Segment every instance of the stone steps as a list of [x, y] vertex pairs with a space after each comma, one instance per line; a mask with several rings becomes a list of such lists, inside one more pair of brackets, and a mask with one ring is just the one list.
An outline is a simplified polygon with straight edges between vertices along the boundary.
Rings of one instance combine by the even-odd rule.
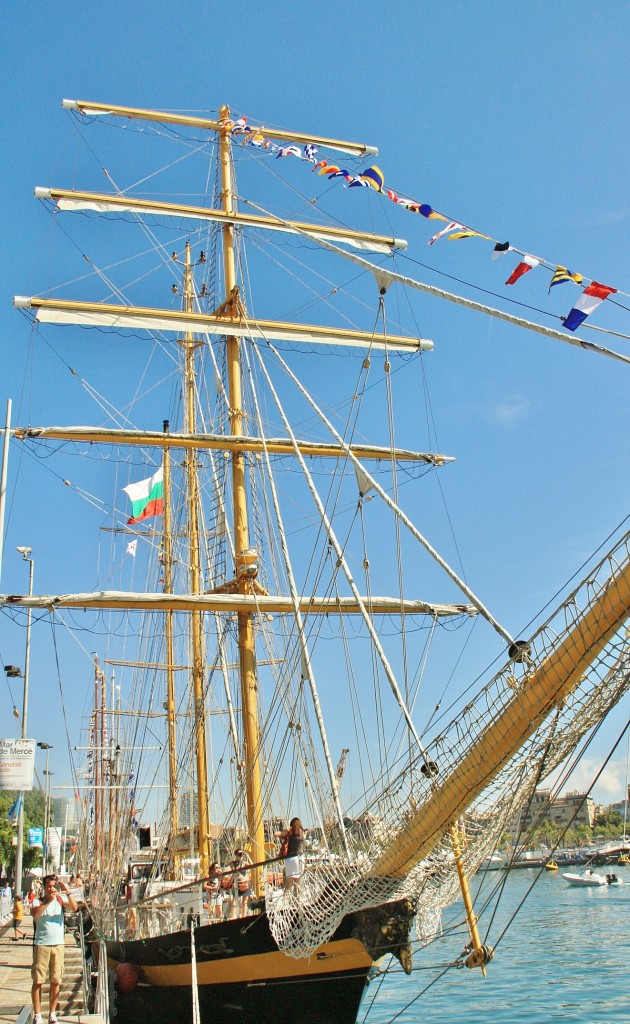
[[[12, 929], [10, 925], [0, 926], [0, 1024], [32, 1024], [31, 985], [32, 942], [29, 931], [29, 941], [12, 942]], [[67, 933], [65, 949], [65, 967], [58, 1009], [60, 1024], [103, 1024], [102, 1018], [88, 1014], [84, 1006], [82, 978], [82, 955], [71, 933]], [[48, 1014], [48, 996], [46, 987], [43, 997], [43, 1015], [46, 1022]]]
[[84, 1000], [83, 985], [82, 956], [80, 948], [75, 945], [69, 945], [67, 936], [64, 958], [64, 976], [61, 987], [59, 1001], [59, 1011], [65, 1016], [70, 1014], [75, 1015], [83, 1013], [86, 1009]]

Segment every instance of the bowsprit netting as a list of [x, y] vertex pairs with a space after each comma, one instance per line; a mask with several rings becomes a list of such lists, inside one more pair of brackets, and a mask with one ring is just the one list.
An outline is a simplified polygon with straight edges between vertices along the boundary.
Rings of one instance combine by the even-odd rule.
[[[369, 834], [349, 862], [340, 857], [323, 864], [309, 863], [297, 889], [267, 893], [266, 907], [273, 936], [282, 950], [294, 957], [307, 957], [332, 936], [345, 915], [396, 900], [409, 899], [416, 910], [422, 935], [434, 928], [440, 912], [457, 898], [459, 888], [450, 829], [456, 824], [466, 873], [469, 877], [495, 848], [508, 823], [540, 782], [565, 760], [589, 731], [599, 723], [630, 687], [630, 638], [623, 626], [630, 613], [627, 600], [618, 597], [630, 568], [628, 533], [529, 640], [425, 750], [369, 801]], [[507, 735], [512, 711], [527, 703], [529, 692], [545, 672], [556, 694], [527, 725], [517, 739]], [[390, 850], [409, 841], [405, 831], [411, 821], [422, 821], [425, 814], [430, 821], [406, 867], [386, 873]], [[489, 739], [512, 744], [509, 754], [496, 764], [476, 762], [477, 785], [468, 784], [470, 762]], [[594, 647], [601, 610], [610, 593], [622, 605], [603, 647]], [[553, 659], [559, 650], [577, 678], [565, 690]], [[440, 821], [436, 807], [449, 789], [452, 797]], [[592, 654], [583, 654], [582, 641]]]

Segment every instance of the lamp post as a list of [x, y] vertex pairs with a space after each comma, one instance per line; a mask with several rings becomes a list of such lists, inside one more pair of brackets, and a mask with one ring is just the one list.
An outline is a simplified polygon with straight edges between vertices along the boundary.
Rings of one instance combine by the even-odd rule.
[[[23, 701], [21, 738], [25, 739], [27, 735], [28, 694], [31, 624], [32, 611], [30, 606], [27, 610], [26, 640], [23, 682]], [[23, 835], [24, 829], [24, 801], [22, 796], [18, 818], [15, 872], [15, 894], [21, 894], [22, 890]], [[34, 561], [31, 557], [32, 551], [30, 547], [21, 546], [16, 549], [29, 564], [29, 597], [33, 594]]]
[[45, 841], [45, 863], [46, 873], [51, 867], [51, 859], [49, 855], [50, 846], [49, 839], [51, 828], [52, 811], [51, 802], [51, 778], [54, 772], [45, 770], [44, 774], [47, 776], [46, 785], [46, 808]]
[[53, 773], [48, 771], [49, 757], [49, 751], [53, 746], [43, 741], [39, 741], [37, 745], [40, 749], [44, 750], [46, 754], [46, 766], [44, 771], [45, 781], [45, 797], [44, 820], [44, 837], [43, 860], [43, 874], [45, 876], [48, 859], [48, 855], [49, 797], [50, 777]]

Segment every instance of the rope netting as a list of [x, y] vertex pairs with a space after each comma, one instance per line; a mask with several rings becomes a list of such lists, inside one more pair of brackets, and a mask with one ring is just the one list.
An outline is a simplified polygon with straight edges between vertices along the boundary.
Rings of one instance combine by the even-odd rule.
[[[466, 875], [471, 876], [494, 850], [503, 832], [539, 782], [557, 768], [630, 688], [630, 642], [623, 625], [630, 612], [626, 599], [611, 626], [609, 607], [626, 585], [618, 582], [630, 566], [628, 533], [524, 645], [512, 651], [512, 658], [440, 734], [431, 740], [414, 762], [401, 765], [400, 773], [367, 800], [370, 810], [364, 817], [366, 828], [350, 859], [333, 855], [324, 862], [308, 863], [299, 884], [288, 890], [267, 889], [266, 905], [271, 931], [280, 948], [293, 957], [308, 957], [331, 937], [345, 915], [401, 899], [409, 899], [416, 909], [418, 938], [427, 940], [439, 925], [439, 915], [460, 893], [450, 829], [456, 824]], [[543, 675], [550, 696], [534, 715], [527, 710], [528, 696]], [[602, 650], [596, 648], [595, 636], [605, 624], [610, 635]], [[565, 651], [562, 673], [555, 663], [558, 651]], [[577, 674], [569, 687], [562, 688], [563, 676]], [[401, 850], [398, 862], [391, 852]]]

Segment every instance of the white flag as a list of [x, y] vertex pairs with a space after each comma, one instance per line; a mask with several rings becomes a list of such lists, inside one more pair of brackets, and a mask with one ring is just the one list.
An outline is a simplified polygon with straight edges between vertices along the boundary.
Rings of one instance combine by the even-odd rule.
[[360, 496], [362, 497], [367, 494], [373, 489], [373, 485], [368, 476], [361, 466], [355, 464], [355, 472]]
[[130, 555], [135, 558], [136, 554], [137, 546], [137, 538], [127, 543], [126, 553]]

